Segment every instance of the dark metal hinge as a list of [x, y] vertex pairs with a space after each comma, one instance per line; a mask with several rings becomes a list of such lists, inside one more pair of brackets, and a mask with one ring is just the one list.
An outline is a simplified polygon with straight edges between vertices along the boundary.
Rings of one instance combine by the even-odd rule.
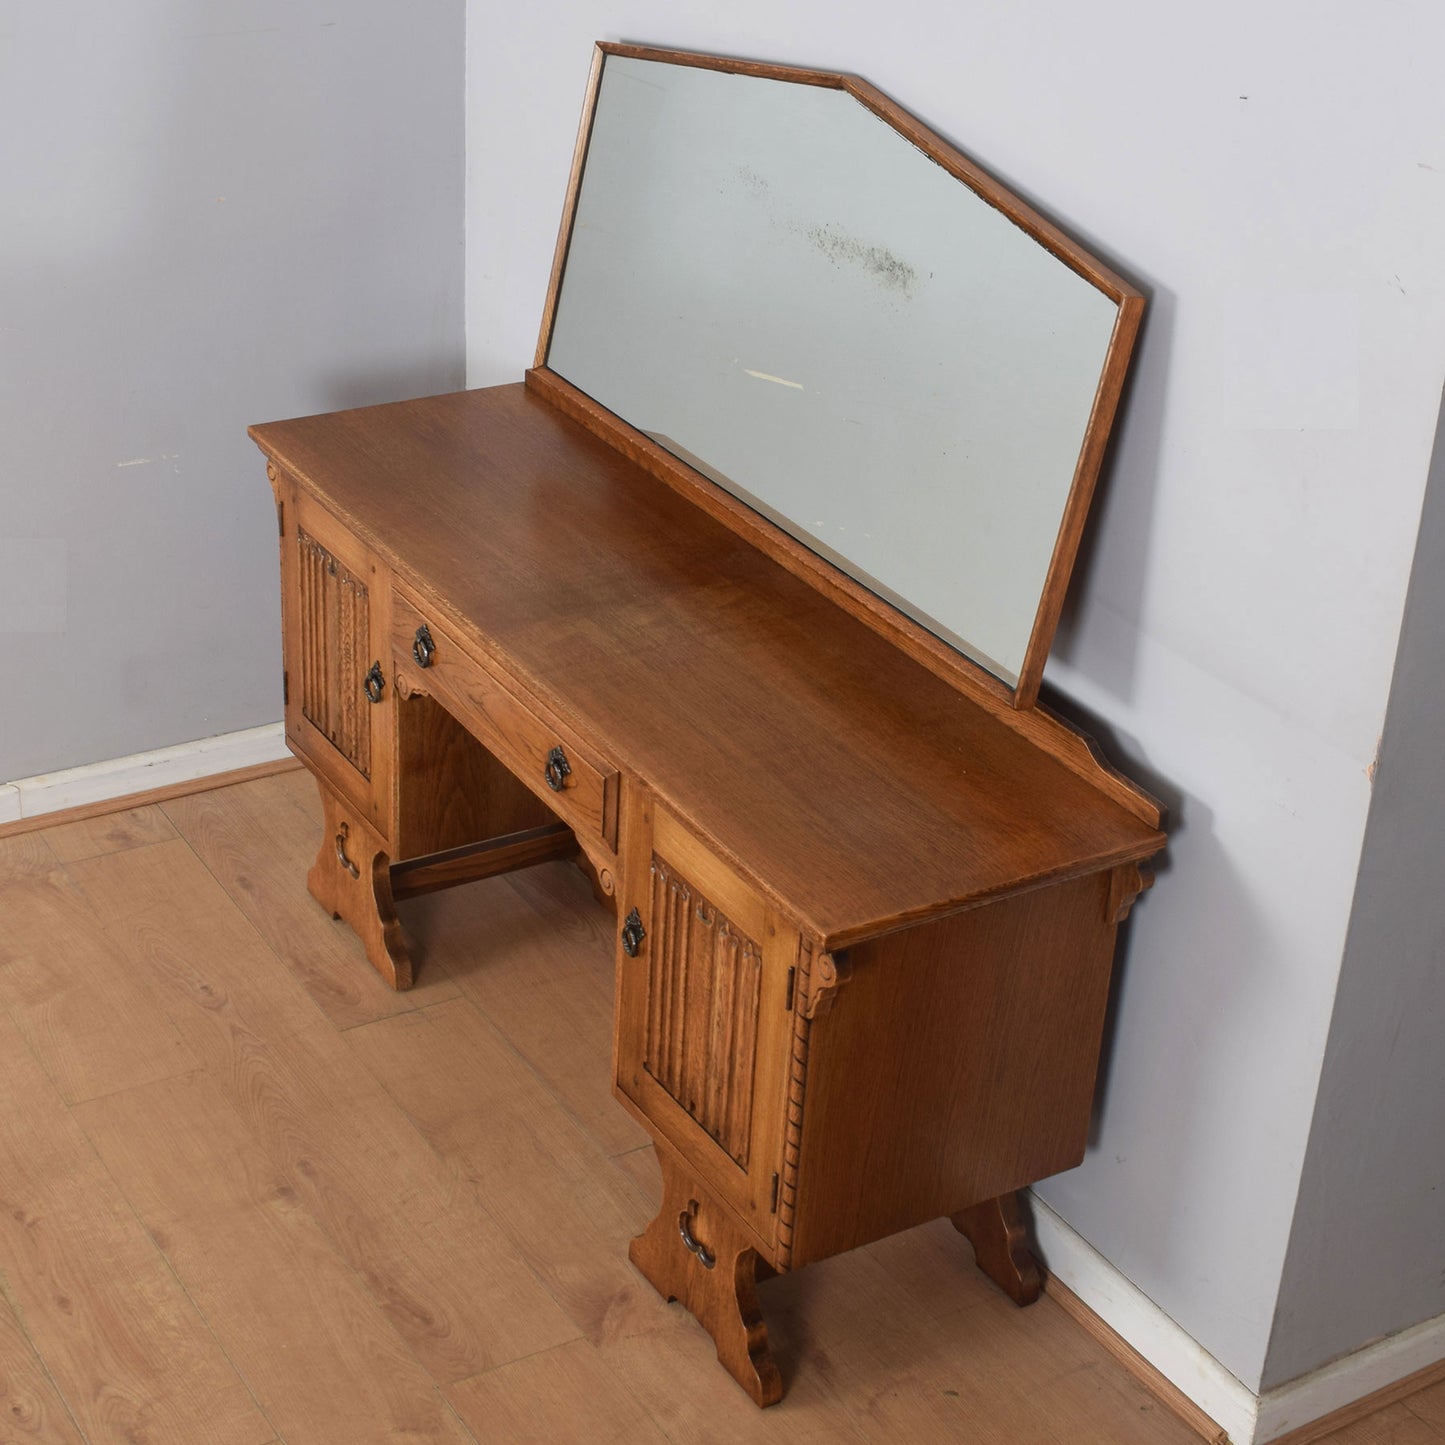
[[289, 673], [283, 669], [283, 706], [289, 706]]
[[778, 1172], [773, 1172], [771, 1182], [771, 1203], [770, 1212], [775, 1214], [778, 1208], [780, 1185], [780, 1178]]
[[278, 521], [278, 535], [284, 539], [285, 534], [284, 513], [284, 503], [278, 500], [276, 506]]
[[796, 967], [789, 967], [786, 982], [785, 1011], [791, 1012], [793, 1008], [796, 976]]

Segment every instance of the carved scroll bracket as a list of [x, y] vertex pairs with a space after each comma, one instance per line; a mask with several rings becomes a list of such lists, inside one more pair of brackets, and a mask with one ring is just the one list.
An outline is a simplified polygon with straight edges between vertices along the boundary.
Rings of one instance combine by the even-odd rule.
[[284, 514], [285, 494], [285, 481], [273, 463], [268, 459], [266, 466], [266, 472], [272, 491], [277, 513], [278, 525], [278, 534], [284, 538], [285, 534], [285, 519]]
[[821, 953], [814, 958], [808, 977], [801, 1012], [802, 1016], [811, 1021], [824, 1016], [832, 1007], [838, 992], [851, 976], [851, 966], [846, 952], [840, 950], [837, 954]]
[[393, 680], [397, 696], [403, 700], [409, 700], [414, 697], [432, 696], [430, 692], [408, 663], [399, 658], [393, 658]]
[[1137, 898], [1154, 883], [1154, 872], [1148, 863], [1132, 863], [1116, 867], [1111, 874], [1107, 905], [1107, 916], [1112, 923], [1120, 924], [1127, 918]]

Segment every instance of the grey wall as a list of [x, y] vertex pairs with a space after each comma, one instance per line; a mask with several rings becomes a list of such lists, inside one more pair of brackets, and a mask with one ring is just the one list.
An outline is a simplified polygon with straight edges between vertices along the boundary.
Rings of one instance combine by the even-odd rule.
[[1265, 1388], [1285, 1382], [1373, 1339], [1445, 1313], [1445, 790], [1445, 410], [1443, 404], [1336, 1001], [1264, 1376]]
[[403, 7], [381, 0], [126, 0], [0, 0], [0, 677], [0, 782], [264, 723], [281, 716], [275, 520], [260, 456], [244, 435], [248, 422], [453, 388], [463, 382], [463, 144], [464, 6], [461, 0], [421, 0]]

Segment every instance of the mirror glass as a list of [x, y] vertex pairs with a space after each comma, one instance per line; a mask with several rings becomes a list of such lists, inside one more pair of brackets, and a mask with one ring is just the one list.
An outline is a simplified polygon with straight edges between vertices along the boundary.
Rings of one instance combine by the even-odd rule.
[[1119, 304], [845, 90], [611, 54], [605, 59], [545, 361], [550, 369], [745, 502], [1013, 687], [1019, 679], [1119, 314]]

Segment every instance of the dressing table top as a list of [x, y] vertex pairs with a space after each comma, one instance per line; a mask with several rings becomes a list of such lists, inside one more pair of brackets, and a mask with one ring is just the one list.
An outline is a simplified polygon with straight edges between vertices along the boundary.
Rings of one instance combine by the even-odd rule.
[[[421, 599], [580, 729], [617, 765], [654, 786], [698, 833], [827, 949], [1041, 883], [1148, 857], [1160, 846], [1147, 802], [1041, 711], [1022, 718], [961, 693], [521, 384], [255, 426], [255, 441], [360, 537]], [[1068, 767], [1029, 734], [1041, 732], [1076, 749]]]

